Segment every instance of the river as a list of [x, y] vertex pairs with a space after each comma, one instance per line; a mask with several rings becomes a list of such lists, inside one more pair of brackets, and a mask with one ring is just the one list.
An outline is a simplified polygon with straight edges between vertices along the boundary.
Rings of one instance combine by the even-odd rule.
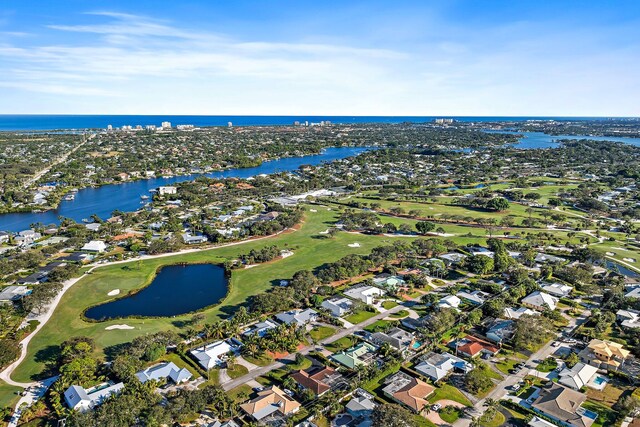
[[616, 142], [623, 143], [636, 146], [640, 146], [640, 138], [622, 137], [589, 136], [561, 135], [551, 135], [540, 132], [533, 132], [494, 130], [484, 130], [488, 133], [513, 134], [524, 135], [515, 146], [515, 147], [523, 149], [533, 149], [554, 148], [559, 146], [558, 141], [563, 139], [572, 140], [590, 140]]
[[95, 214], [104, 219], [109, 218], [114, 210], [126, 212], [138, 210], [141, 206], [141, 195], [151, 196], [149, 191], [158, 187], [177, 183], [192, 180], [199, 176], [205, 176], [213, 178], [247, 178], [263, 174], [270, 174], [297, 170], [301, 165], [314, 165], [354, 156], [370, 149], [366, 147], [332, 147], [324, 150], [321, 154], [298, 157], [291, 157], [263, 162], [259, 167], [230, 169], [199, 175], [187, 175], [164, 178], [154, 178], [123, 183], [106, 185], [95, 188], [87, 188], [79, 190], [74, 201], [62, 201], [57, 209], [38, 213], [32, 212], [13, 213], [0, 215], [0, 231], [20, 231], [30, 228], [30, 224], [41, 223], [46, 225], [58, 224], [60, 216], [70, 218], [78, 222]]

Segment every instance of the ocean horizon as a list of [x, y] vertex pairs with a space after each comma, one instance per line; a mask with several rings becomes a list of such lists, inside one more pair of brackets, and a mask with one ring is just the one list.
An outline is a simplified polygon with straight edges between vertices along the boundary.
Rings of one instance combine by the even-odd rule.
[[382, 123], [393, 124], [406, 122], [421, 123], [431, 122], [438, 118], [445, 118], [463, 122], [523, 121], [534, 120], [596, 120], [629, 119], [629, 117], [583, 117], [539, 116], [389, 116], [346, 116], [288, 115], [284, 116], [272, 115], [91, 115], [69, 114], [0, 114], [0, 131], [26, 131], [71, 130], [104, 129], [111, 125], [116, 128], [128, 125], [136, 126], [155, 125], [159, 126], [163, 121], [170, 121], [173, 126], [189, 124], [201, 127], [227, 126], [229, 121], [235, 126], [248, 126], [291, 125], [296, 121], [314, 123], [322, 121], [328, 121], [338, 124]]

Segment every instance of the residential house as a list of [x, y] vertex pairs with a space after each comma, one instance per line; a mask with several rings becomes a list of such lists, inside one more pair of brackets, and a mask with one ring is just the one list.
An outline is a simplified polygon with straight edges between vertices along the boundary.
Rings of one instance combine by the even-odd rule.
[[376, 276], [373, 280], [374, 284], [385, 289], [390, 292], [395, 292], [399, 288], [405, 285], [406, 283], [402, 278], [395, 276], [387, 274], [383, 274]]
[[439, 300], [437, 304], [437, 308], [442, 308], [458, 310], [459, 305], [461, 304], [461, 299], [454, 295], [447, 295]]
[[10, 234], [6, 232], [2, 231], [0, 231], [0, 244], [6, 243], [9, 242], [10, 238]]
[[275, 386], [271, 386], [258, 392], [258, 396], [245, 403], [240, 405], [241, 409], [258, 422], [274, 416], [287, 416], [298, 411], [301, 405], [279, 388]]
[[187, 233], [183, 233], [182, 236], [183, 242], [188, 245], [198, 244], [202, 244], [207, 242], [208, 240], [207, 236], [203, 235], [194, 235]]
[[286, 312], [277, 314], [275, 318], [282, 323], [289, 324], [295, 323], [300, 326], [304, 326], [311, 322], [315, 321], [318, 315], [318, 313], [314, 310], [309, 308], [304, 310], [293, 310]]
[[185, 368], [180, 368], [172, 362], [165, 363], [161, 363], [147, 368], [134, 374], [143, 383], [152, 380], [158, 381], [165, 380], [171, 380], [173, 383], [178, 384], [189, 380], [192, 376], [189, 370]]
[[205, 370], [221, 366], [225, 363], [226, 359], [228, 353], [237, 351], [237, 349], [226, 341], [218, 341], [204, 346], [193, 349], [190, 352], [191, 354]]
[[587, 399], [586, 395], [553, 382], [548, 382], [548, 384], [540, 389], [539, 395], [530, 407], [536, 411], [566, 426], [573, 427], [590, 427], [593, 423], [595, 419], [594, 414], [590, 411], [585, 411], [581, 406]]
[[556, 425], [541, 418], [537, 416], [533, 416], [529, 422], [526, 424], [530, 427], [556, 427]]
[[369, 364], [374, 359], [375, 355], [376, 347], [370, 343], [362, 342], [351, 348], [338, 353], [335, 353], [329, 357], [336, 362], [348, 368], [353, 369], [358, 366], [364, 366]]
[[440, 354], [440, 353], [431, 352], [422, 357], [421, 361], [415, 366], [415, 370], [425, 376], [428, 377], [434, 381], [438, 381], [444, 378], [453, 371], [463, 372], [466, 373], [472, 369], [472, 365], [469, 363], [449, 353]]
[[448, 266], [462, 262], [467, 256], [463, 254], [459, 253], [446, 253], [448, 254], [443, 254], [438, 256], [438, 258], [444, 261], [447, 266]]
[[99, 405], [110, 396], [118, 393], [124, 389], [124, 384], [120, 383], [114, 384], [110, 382], [106, 382], [88, 389], [86, 389], [77, 385], [70, 386], [64, 393], [65, 402], [70, 409], [82, 412], [94, 408]]
[[535, 262], [545, 264], [549, 263], [550, 264], [557, 264], [565, 262], [566, 260], [565, 258], [559, 257], [552, 255], [540, 253], [538, 253], [535, 258]]
[[256, 323], [252, 325], [244, 331], [242, 333], [243, 336], [247, 336], [256, 334], [257, 336], [262, 337], [266, 335], [268, 331], [277, 327], [277, 324], [267, 319], [267, 320]]
[[345, 385], [347, 384], [341, 374], [334, 369], [326, 366], [314, 366], [307, 370], [301, 370], [292, 374], [291, 377], [298, 384], [301, 389], [307, 389], [312, 391], [316, 396], [320, 396], [333, 388], [337, 388], [340, 384]]
[[423, 316], [416, 319], [408, 317], [401, 320], [401, 325], [408, 329], [413, 330], [418, 330], [427, 326], [429, 322], [429, 316]]
[[177, 187], [173, 186], [162, 186], [158, 187], [158, 194], [162, 196], [163, 195], [169, 195], [176, 194], [177, 192]]
[[498, 347], [491, 343], [469, 335], [459, 340], [450, 342], [449, 346], [457, 351], [457, 353], [467, 357], [472, 358], [482, 355], [486, 355], [493, 356], [498, 353], [499, 349]]
[[582, 350], [579, 354], [580, 359], [585, 363], [587, 363], [601, 369], [616, 370], [622, 365], [630, 353], [629, 350], [624, 349], [622, 344], [604, 340], [592, 339], [589, 343], [586, 348]]
[[434, 387], [421, 380], [408, 375], [402, 372], [397, 372], [385, 380], [385, 385], [382, 390], [384, 395], [407, 407], [416, 413], [420, 413], [429, 403], [427, 399], [435, 390]]
[[375, 299], [385, 294], [385, 293], [382, 289], [372, 286], [360, 286], [349, 289], [343, 293], [350, 298], [360, 300], [369, 305], [374, 303]]
[[231, 420], [224, 422], [222, 422], [218, 420], [212, 423], [214, 424], [210, 424], [206, 427], [240, 427], [235, 421]]
[[549, 283], [545, 284], [542, 284], [542, 290], [547, 293], [555, 296], [560, 298], [569, 296], [573, 290], [571, 286], [559, 283]]
[[5, 288], [0, 291], [0, 303], [10, 303], [19, 300], [32, 292], [25, 286], [17, 286], [9, 286]]
[[571, 368], [564, 368], [559, 374], [558, 383], [575, 390], [579, 390], [583, 387], [587, 385], [594, 375], [596, 375], [598, 368], [584, 363], [578, 363]]
[[370, 425], [370, 418], [376, 406], [377, 406], [374, 400], [374, 396], [370, 394], [362, 389], [359, 388], [354, 391], [353, 395], [354, 397], [349, 401], [345, 407], [347, 413], [355, 418], [356, 422], [355, 426], [359, 426]]
[[504, 313], [504, 318], [515, 320], [519, 319], [523, 315], [527, 315], [532, 316], [538, 314], [538, 312], [525, 307], [520, 307], [516, 308], [505, 308]]
[[475, 305], [480, 305], [484, 304], [489, 297], [490, 299], [490, 294], [479, 290], [474, 291], [469, 293], [469, 292], [462, 291], [457, 293], [456, 296], [459, 298]]
[[90, 231], [96, 232], [100, 230], [101, 226], [101, 224], [99, 223], [88, 223], [90, 224], [85, 224], [85, 228], [89, 230]]
[[636, 328], [640, 328], [640, 312], [634, 310], [628, 309], [630, 310], [623, 310], [621, 309], [616, 312], [616, 319], [623, 327], [635, 329]]
[[412, 333], [411, 333], [399, 328], [394, 328], [386, 332], [378, 332], [374, 333], [370, 336], [370, 340], [377, 345], [382, 345], [383, 343], [387, 343], [394, 349], [403, 354], [414, 348], [413, 347], [414, 343], [416, 343], [415, 339]]
[[353, 301], [347, 298], [334, 298], [322, 301], [321, 307], [329, 311], [335, 317], [340, 317], [344, 315], [350, 311], [353, 305]]
[[105, 251], [107, 247], [106, 243], [103, 241], [97, 240], [93, 240], [85, 244], [81, 249], [82, 251], [93, 252], [101, 253]]
[[633, 285], [626, 289], [629, 289], [627, 293], [625, 294], [625, 298], [629, 298], [640, 299], [640, 286], [633, 286]]
[[516, 322], [512, 320], [506, 319], [496, 319], [488, 328], [485, 335], [489, 340], [494, 342], [500, 344], [511, 339], [515, 333], [516, 327]]
[[555, 310], [559, 301], [558, 298], [541, 291], [535, 291], [522, 299], [521, 303], [525, 306], [540, 311], [551, 310]]

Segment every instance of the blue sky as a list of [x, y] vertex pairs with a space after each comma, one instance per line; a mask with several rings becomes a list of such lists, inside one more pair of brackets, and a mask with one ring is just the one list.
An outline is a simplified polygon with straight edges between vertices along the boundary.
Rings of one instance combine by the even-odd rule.
[[0, 9], [0, 113], [141, 114], [483, 115], [640, 116], [640, 1], [491, 1], [204, 1], [170, 1], [4, 0]]

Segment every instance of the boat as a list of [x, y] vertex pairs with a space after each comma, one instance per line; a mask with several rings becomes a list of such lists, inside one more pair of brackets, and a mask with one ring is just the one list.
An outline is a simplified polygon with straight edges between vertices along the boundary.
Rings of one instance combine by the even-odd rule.
[[75, 199], [75, 195], [73, 194], [69, 194], [63, 197], [65, 198], [62, 198], [66, 201], [73, 201]]
[[141, 199], [144, 200], [150, 199], [149, 198], [149, 196], [145, 195], [141, 195]]
[[84, 223], [90, 223], [90, 220], [86, 218], [83, 218], [82, 221]]

